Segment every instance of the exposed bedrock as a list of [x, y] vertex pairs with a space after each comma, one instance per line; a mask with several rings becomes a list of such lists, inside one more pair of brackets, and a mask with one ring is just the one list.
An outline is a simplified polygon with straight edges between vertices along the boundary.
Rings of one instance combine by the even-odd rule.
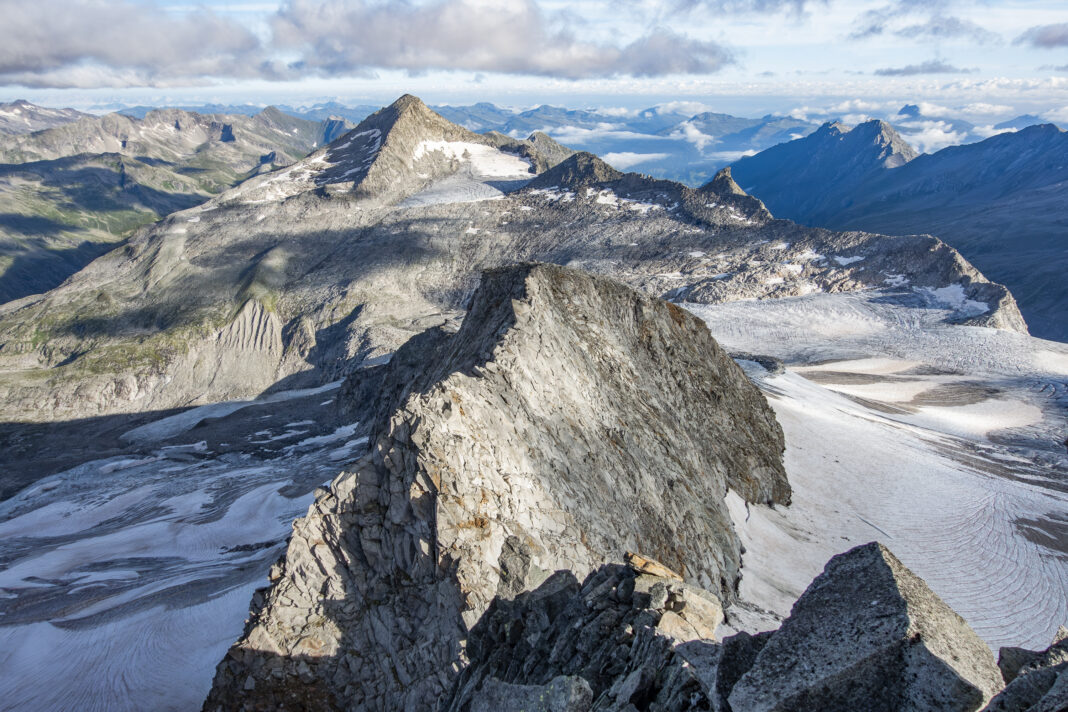
[[[541, 585], [555, 571], [569, 569], [573, 588], [591, 572], [636, 550], [662, 563], [631, 557], [644, 576], [668, 575], [680, 598], [656, 623], [676, 637], [711, 637], [721, 599], [730, 600], [739, 578], [740, 550], [723, 498], [729, 487], [751, 502], [787, 504], [791, 493], [782, 464], [783, 435], [764, 398], [692, 314], [607, 279], [556, 266], [528, 264], [487, 271], [458, 333], [434, 329], [410, 340], [378, 374], [378, 388], [347, 388], [355, 397], [378, 391], [375, 415], [369, 424], [369, 453], [350, 471], [341, 474], [295, 525], [287, 553], [271, 572], [272, 586], [256, 594], [246, 631], [220, 664], [205, 709], [432, 709], [467, 664], [469, 632], [496, 599], [509, 600]], [[582, 700], [585, 689], [565, 669], [552, 694]]]
[[749, 712], [840, 711], [896, 712], [936, 710], [970, 712], [980, 709], [1004, 685], [990, 650], [968, 625], [883, 545], [873, 542], [834, 557], [792, 607], [791, 614], [765, 645], [749, 671], [735, 684], [728, 698], [732, 709]]
[[984, 712], [1062, 712], [1068, 709], [1068, 629], [1060, 626], [1052, 645], [1044, 651], [1031, 651], [1020, 648], [1006, 647], [1000, 650], [998, 664], [1006, 685], [1005, 689], [993, 699]]

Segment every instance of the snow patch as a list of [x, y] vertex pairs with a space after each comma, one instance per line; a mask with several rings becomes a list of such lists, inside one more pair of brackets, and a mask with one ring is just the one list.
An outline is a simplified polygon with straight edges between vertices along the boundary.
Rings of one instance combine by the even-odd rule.
[[507, 178], [530, 178], [532, 167], [530, 162], [515, 155], [501, 151], [493, 147], [469, 142], [424, 141], [417, 144], [412, 157], [417, 161], [430, 153], [439, 152], [451, 159], [463, 161], [470, 164], [472, 171], [476, 174], [484, 177]]
[[968, 299], [962, 284], [955, 283], [944, 287], [938, 288], [925, 287], [916, 289], [938, 303], [959, 312], [974, 316], [985, 313], [989, 311], [989, 305], [984, 302]]

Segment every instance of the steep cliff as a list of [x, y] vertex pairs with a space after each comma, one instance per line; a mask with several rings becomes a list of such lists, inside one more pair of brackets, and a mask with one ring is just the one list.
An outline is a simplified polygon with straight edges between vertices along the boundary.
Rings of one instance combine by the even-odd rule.
[[653, 556], [694, 583], [729, 600], [738, 580], [741, 551], [723, 499], [729, 487], [752, 503], [789, 503], [790, 491], [782, 466], [783, 436], [764, 398], [712, 338], [701, 321], [673, 305], [638, 293], [616, 282], [555, 266], [527, 264], [488, 271], [457, 334], [437, 328], [415, 338], [399, 351], [381, 378], [378, 410], [370, 428], [370, 453], [319, 495], [306, 517], [297, 521], [285, 558], [273, 569], [271, 590], [258, 595], [245, 633], [220, 664], [206, 709], [267, 709], [282, 704], [310, 709], [430, 709], [466, 662], [466, 635], [498, 595], [507, 598], [538, 585], [555, 570], [570, 569], [578, 578], [632, 550]]

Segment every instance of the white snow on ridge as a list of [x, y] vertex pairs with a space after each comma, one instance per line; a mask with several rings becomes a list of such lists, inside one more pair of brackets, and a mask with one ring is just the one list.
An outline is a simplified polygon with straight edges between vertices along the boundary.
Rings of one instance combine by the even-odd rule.
[[967, 299], [963, 286], [957, 283], [940, 288], [920, 288], [916, 290], [927, 295], [939, 303], [960, 312], [975, 316], [989, 311], [989, 305], [983, 302]]
[[484, 177], [507, 178], [533, 178], [530, 162], [517, 156], [486, 145], [467, 142], [424, 141], [417, 145], [413, 154], [413, 160], [419, 160], [429, 153], [438, 152], [444, 153], [447, 157], [469, 163], [473, 173]]
[[847, 257], [843, 256], [834, 256], [833, 259], [841, 266], [846, 266], [863, 260], [865, 258], [862, 256], [851, 256]]

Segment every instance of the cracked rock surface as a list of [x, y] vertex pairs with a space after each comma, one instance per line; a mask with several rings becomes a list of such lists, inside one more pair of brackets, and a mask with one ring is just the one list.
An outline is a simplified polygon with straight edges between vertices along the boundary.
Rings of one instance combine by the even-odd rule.
[[656, 618], [672, 639], [711, 637], [723, 599], [732, 595], [739, 576], [740, 548], [723, 499], [729, 487], [751, 502], [787, 504], [791, 493], [782, 465], [783, 436], [766, 401], [698, 320], [681, 309], [615, 282], [557, 266], [526, 264], [486, 272], [459, 332], [431, 329], [402, 348], [382, 375], [379, 407], [369, 426], [370, 453], [319, 495], [306, 516], [296, 522], [286, 555], [272, 571], [272, 588], [257, 595], [246, 631], [219, 666], [205, 709], [431, 709], [468, 661], [468, 633], [498, 596], [506, 599], [539, 586], [553, 572], [566, 568], [579, 578], [633, 550], [649, 556], [685, 580], [670, 579], [680, 602]]

